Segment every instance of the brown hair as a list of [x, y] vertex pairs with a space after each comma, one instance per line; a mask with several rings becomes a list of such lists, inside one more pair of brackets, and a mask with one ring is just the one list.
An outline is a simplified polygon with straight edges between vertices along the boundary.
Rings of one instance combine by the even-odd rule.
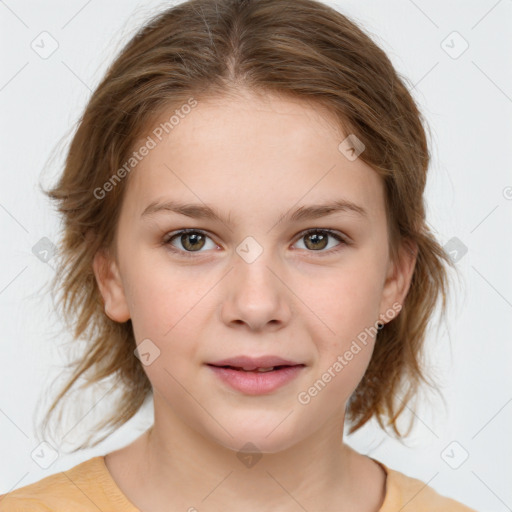
[[[153, 389], [134, 351], [136, 346], [131, 321], [116, 323], [106, 316], [92, 266], [94, 255], [102, 248], [111, 248], [127, 179], [119, 179], [100, 200], [95, 194], [129, 158], [136, 142], [169, 105], [181, 106], [190, 100], [223, 95], [243, 87], [253, 91], [294, 97], [330, 111], [346, 134], [355, 134], [366, 147], [359, 157], [380, 175], [384, 181], [392, 259], [396, 258], [401, 241], [412, 240], [418, 247], [417, 260], [409, 290], [401, 312], [380, 331], [369, 367], [347, 405], [347, 417], [353, 433], [374, 416], [382, 428], [390, 424], [398, 437], [402, 437], [395, 422], [423, 382], [433, 386], [422, 365], [422, 352], [427, 326], [441, 295], [443, 315], [446, 307], [447, 265], [456, 268], [427, 226], [423, 196], [430, 158], [423, 119], [409, 91], [384, 52], [361, 29], [342, 14], [315, 0], [190, 0], [159, 13], [146, 23], [121, 51], [90, 98], [69, 147], [63, 172], [57, 184], [45, 193], [57, 203], [64, 222], [59, 263], [52, 288], [59, 296], [62, 313], [76, 340], [85, 339], [84, 351], [69, 366], [74, 372], [48, 410], [44, 420], [45, 429], [55, 409], [79, 378], [87, 376], [84, 388], [112, 378], [122, 394], [108, 416], [94, 430], [94, 434], [110, 426], [110, 431], [90, 445], [91, 436], [75, 450], [96, 445], [134, 416]], [[406, 393], [398, 399], [398, 390]]]

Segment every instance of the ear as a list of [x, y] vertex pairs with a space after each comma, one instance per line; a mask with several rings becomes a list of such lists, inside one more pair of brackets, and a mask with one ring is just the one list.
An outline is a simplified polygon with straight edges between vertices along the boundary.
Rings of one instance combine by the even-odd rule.
[[95, 255], [93, 262], [93, 269], [97, 283], [105, 305], [105, 312], [109, 318], [120, 323], [125, 322], [130, 318], [130, 314], [118, 266], [116, 262], [105, 249], [100, 249]]
[[382, 317], [389, 308], [396, 311], [392, 305], [398, 303], [402, 307], [409, 290], [417, 259], [418, 247], [416, 243], [411, 240], [403, 240], [398, 252], [398, 260], [394, 262], [390, 261], [386, 278], [383, 289], [380, 310], [381, 317], [384, 322], [389, 321]]

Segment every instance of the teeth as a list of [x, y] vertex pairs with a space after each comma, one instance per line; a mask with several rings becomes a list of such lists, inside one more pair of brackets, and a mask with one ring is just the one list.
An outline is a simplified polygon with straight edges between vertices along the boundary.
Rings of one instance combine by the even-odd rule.
[[248, 371], [266, 372], [268, 372], [274, 370], [275, 367], [270, 367], [266, 368], [258, 368], [254, 370], [246, 370], [242, 368], [242, 370], [247, 372]]

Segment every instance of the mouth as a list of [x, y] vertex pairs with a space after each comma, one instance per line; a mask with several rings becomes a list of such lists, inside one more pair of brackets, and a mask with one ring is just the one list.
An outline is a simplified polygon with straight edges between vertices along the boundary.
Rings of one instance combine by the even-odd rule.
[[244, 367], [242, 366], [207, 364], [218, 382], [232, 390], [245, 395], [263, 395], [275, 392], [281, 388], [286, 388], [286, 385], [292, 382], [303, 372], [306, 365], [302, 364], [286, 364], [272, 366]]
[[228, 365], [220, 365], [208, 364], [208, 366], [212, 366], [218, 368], [223, 368], [242, 372], [251, 373], [265, 373], [279, 371], [288, 368], [297, 367], [301, 367], [305, 366], [304, 364], [290, 365], [280, 365], [268, 367], [253, 367], [255, 368], [247, 367], [240, 367]]

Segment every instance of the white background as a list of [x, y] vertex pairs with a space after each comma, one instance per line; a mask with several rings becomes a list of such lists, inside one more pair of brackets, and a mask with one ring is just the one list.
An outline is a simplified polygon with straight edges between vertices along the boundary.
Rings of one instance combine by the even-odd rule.
[[[347, 439], [350, 444], [393, 468], [429, 483], [433, 488], [478, 510], [498, 512], [512, 510], [512, 442], [509, 430], [512, 422], [511, 332], [512, 294], [512, 150], [512, 68], [509, 61], [512, 44], [512, 0], [489, 1], [355, 0], [329, 3], [360, 24], [388, 54], [399, 73], [409, 79], [409, 87], [432, 128], [432, 162], [427, 192], [429, 222], [443, 245], [456, 236], [469, 250], [457, 263], [463, 277], [462, 285], [455, 288], [447, 323], [433, 327], [428, 340], [429, 361], [446, 399], [447, 409], [435, 397], [414, 409], [418, 424], [404, 444], [384, 434], [372, 424]], [[61, 170], [63, 145], [52, 162], [49, 158], [63, 136], [71, 132], [87, 100], [114, 55], [148, 16], [172, 4], [163, 2], [77, 0], [16, 3], [10, 0], [0, 3], [0, 24], [2, 65], [0, 69], [1, 149], [0, 221], [2, 242], [0, 257], [1, 382], [0, 387], [0, 493], [4, 493], [127, 444], [152, 422], [150, 405], [99, 447], [71, 455], [63, 453], [45, 470], [35, 463], [30, 454], [40, 444], [33, 430], [33, 418], [43, 390], [57, 376], [66, 360], [61, 344], [65, 341], [46, 286], [53, 274], [52, 261], [44, 263], [32, 253], [32, 248], [42, 237], [58, 240], [59, 220], [37, 185], [50, 183]], [[49, 32], [60, 46], [48, 59], [42, 59], [30, 46], [43, 30]], [[95, 410], [98, 398], [82, 399], [85, 412]], [[74, 429], [77, 436], [86, 433], [87, 418]], [[469, 48], [454, 59], [466, 40]], [[467, 451], [468, 457], [458, 469], [451, 468], [460, 462]]]

